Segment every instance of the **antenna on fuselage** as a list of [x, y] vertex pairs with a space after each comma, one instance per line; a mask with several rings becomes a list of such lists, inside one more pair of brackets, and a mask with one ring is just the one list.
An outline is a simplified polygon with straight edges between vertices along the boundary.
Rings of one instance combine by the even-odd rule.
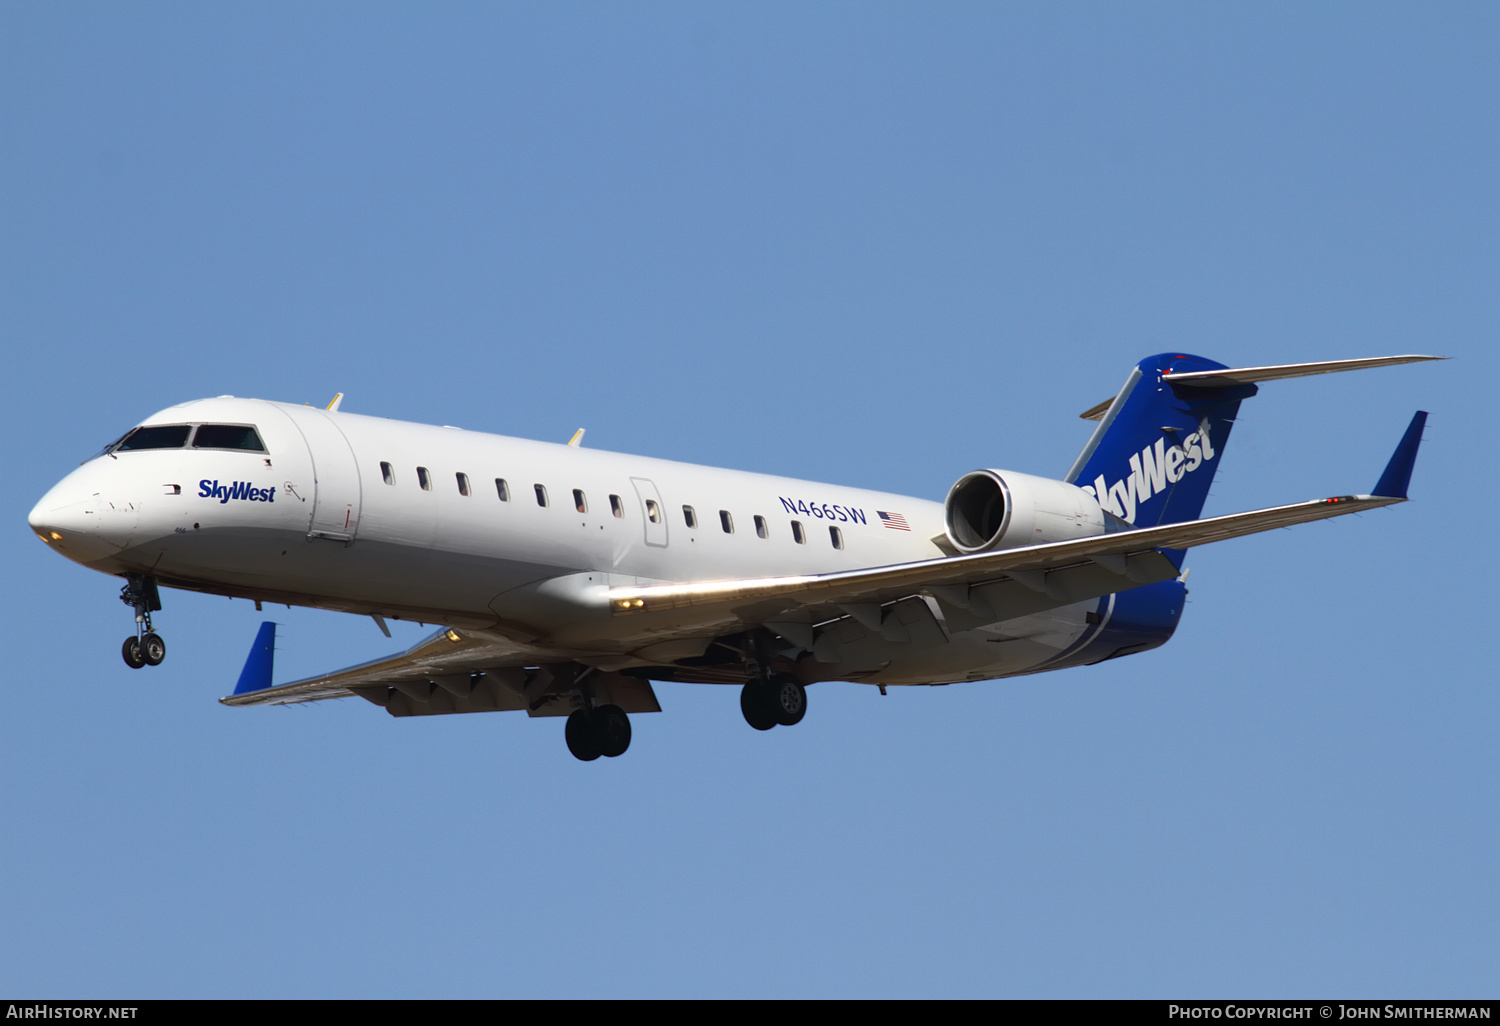
[[579, 428], [570, 439], [567, 444], [570, 447], [581, 448], [581, 443], [586, 430], [585, 428]]
[[339, 391], [325, 409], [329, 412], [337, 412], [344, 397], [344, 393]]

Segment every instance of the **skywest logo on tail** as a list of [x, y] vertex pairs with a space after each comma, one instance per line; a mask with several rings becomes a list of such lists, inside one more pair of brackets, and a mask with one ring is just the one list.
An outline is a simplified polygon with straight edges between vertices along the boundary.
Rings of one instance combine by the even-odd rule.
[[1164, 438], [1158, 438], [1153, 446], [1148, 446], [1129, 458], [1130, 474], [1122, 480], [1107, 485], [1104, 475], [1097, 476], [1093, 484], [1080, 487], [1095, 498], [1101, 507], [1128, 522], [1134, 523], [1138, 504], [1150, 499], [1215, 457], [1205, 420], [1199, 431], [1187, 435], [1180, 446], [1166, 447]]

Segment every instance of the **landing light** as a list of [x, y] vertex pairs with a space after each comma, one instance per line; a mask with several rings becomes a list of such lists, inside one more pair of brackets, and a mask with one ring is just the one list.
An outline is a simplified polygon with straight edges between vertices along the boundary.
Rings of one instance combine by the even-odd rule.
[[458, 643], [457, 642], [461, 641], [461, 636], [454, 630], [450, 628], [445, 632], [445, 636], [452, 642]]
[[44, 535], [38, 534], [37, 537], [45, 543], [50, 543], [50, 539]]
[[60, 541], [64, 538], [59, 532], [55, 531], [51, 531], [50, 534], [51, 539], [56, 541]]

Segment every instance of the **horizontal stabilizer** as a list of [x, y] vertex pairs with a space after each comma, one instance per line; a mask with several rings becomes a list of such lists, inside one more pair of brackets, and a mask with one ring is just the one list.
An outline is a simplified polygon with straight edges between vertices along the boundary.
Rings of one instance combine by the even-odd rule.
[[1081, 419], [1092, 421], [1097, 421], [1102, 420], [1107, 411], [1114, 401], [1114, 396], [1097, 404], [1079, 415]]
[[1374, 495], [1406, 498], [1415, 460], [1428, 414], [1424, 411], [1418, 411], [1412, 419], [1401, 441], [1398, 445], [1374, 490]]
[[1403, 355], [1387, 357], [1343, 360], [1191, 372], [1163, 375], [1163, 380], [1174, 385], [1201, 388], [1221, 388], [1280, 379], [1446, 359], [1442, 357], [1423, 355]]
[[[1421, 355], [1398, 356], [1241, 368], [1232, 368], [1164, 374], [1161, 379], [1178, 387], [1213, 389], [1280, 379], [1412, 363], [1449, 359], [1445, 357]], [[1097, 404], [1079, 415], [1082, 420], [1102, 421], [1114, 401], [1113, 397]]]
[[252, 646], [234, 692], [235, 696], [268, 689], [272, 686], [275, 634], [276, 624], [272, 621], [264, 621]]

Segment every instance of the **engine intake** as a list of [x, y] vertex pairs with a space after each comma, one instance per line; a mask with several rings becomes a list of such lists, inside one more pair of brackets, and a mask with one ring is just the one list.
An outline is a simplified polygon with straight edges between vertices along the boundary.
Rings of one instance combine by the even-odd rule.
[[1092, 495], [1069, 483], [1012, 472], [986, 469], [968, 473], [952, 486], [945, 502], [945, 525], [949, 542], [961, 552], [968, 553], [1088, 537], [1105, 533], [1105, 515]]

